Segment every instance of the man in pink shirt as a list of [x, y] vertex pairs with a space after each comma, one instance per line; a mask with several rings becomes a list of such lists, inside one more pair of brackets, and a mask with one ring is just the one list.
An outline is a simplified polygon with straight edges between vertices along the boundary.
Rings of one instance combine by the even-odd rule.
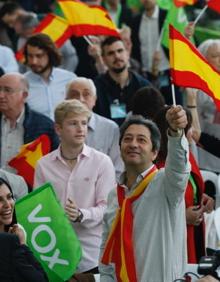
[[85, 140], [87, 133], [87, 127], [91, 112], [79, 100], [70, 100], [60, 103], [55, 110], [55, 128], [61, 142], [58, 149], [40, 159], [36, 169], [34, 186], [37, 187], [48, 181], [52, 183], [57, 195], [65, 209], [68, 216], [81, 242], [83, 253], [82, 259], [76, 272], [87, 272], [98, 273], [98, 264], [99, 250], [101, 241], [103, 213], [106, 207], [106, 202], [108, 194], [115, 185], [115, 174], [113, 165], [111, 160], [108, 156], [85, 145]]

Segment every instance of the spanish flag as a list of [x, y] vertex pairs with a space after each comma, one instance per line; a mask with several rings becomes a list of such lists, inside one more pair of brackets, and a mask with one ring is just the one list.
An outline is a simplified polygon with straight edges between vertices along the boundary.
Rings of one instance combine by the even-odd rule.
[[156, 175], [158, 170], [157, 170], [156, 166], [153, 166], [141, 182], [137, 185], [132, 193], [127, 198], [125, 195], [124, 188], [118, 184], [117, 190], [118, 202], [119, 206], [116, 215], [115, 219], [113, 221], [107, 240], [105, 244], [105, 248], [102, 257], [101, 262], [106, 265], [114, 263], [115, 267], [115, 272], [118, 282], [138, 282], [135, 261], [135, 252], [134, 247], [135, 243], [133, 240], [133, 216], [132, 205], [134, 201], [141, 197], [145, 190], [147, 189], [148, 185], [153, 179]]
[[220, 73], [215, 70], [200, 53], [193, 44], [189, 41], [180, 33], [172, 26], [170, 24], [170, 41], [169, 43], [171, 76], [174, 83], [179, 86], [187, 87], [191, 87], [199, 89], [203, 91], [208, 95], [213, 98], [217, 108], [220, 110]]
[[220, 13], [220, 0], [209, 0], [207, 4], [209, 8], [210, 8], [214, 10], [219, 13]]
[[[67, 39], [72, 36], [72, 31], [70, 26], [66, 19], [60, 17], [53, 14], [48, 14], [39, 24], [34, 31], [33, 34], [38, 33], [43, 33], [48, 35], [56, 45], [58, 48], [62, 46]], [[15, 55], [17, 60], [20, 62], [24, 62], [23, 46], [21, 49], [17, 51]]]
[[36, 165], [38, 160], [44, 155], [48, 154], [50, 151], [51, 147], [51, 143], [49, 138], [48, 135], [43, 134], [36, 139], [30, 143], [23, 145], [20, 150], [19, 154], [9, 161], [9, 165], [17, 170], [17, 174], [23, 177], [27, 183], [30, 187], [33, 187], [34, 175]]
[[196, 0], [174, 0], [174, 5], [175, 3], [176, 7], [182, 7], [188, 5], [193, 5], [198, 1]]
[[66, 19], [71, 26], [73, 36], [99, 35], [119, 36], [115, 25], [110, 18], [106, 10], [103, 8], [96, 6], [89, 6], [79, 1], [75, 0], [58, 0], [58, 3]]

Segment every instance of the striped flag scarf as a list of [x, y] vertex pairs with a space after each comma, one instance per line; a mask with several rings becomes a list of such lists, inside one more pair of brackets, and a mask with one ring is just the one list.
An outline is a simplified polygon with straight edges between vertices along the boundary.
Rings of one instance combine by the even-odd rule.
[[148, 185], [154, 177], [158, 171], [156, 167], [157, 166], [153, 166], [141, 182], [137, 186], [132, 193], [132, 194], [125, 198], [124, 188], [118, 185], [117, 190], [119, 207], [117, 211], [116, 216], [114, 220], [107, 240], [102, 258], [102, 263], [105, 264], [114, 263], [115, 265], [116, 276], [118, 282], [137, 282], [133, 244], [132, 240], [133, 236], [133, 224], [132, 203], [141, 196], [144, 191], [146, 190]]

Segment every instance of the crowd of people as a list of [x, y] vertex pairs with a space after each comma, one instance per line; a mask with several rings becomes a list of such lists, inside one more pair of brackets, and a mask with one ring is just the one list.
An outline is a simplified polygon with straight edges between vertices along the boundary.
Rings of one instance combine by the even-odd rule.
[[[100, 274], [100, 281], [147, 282], [171, 282], [183, 278], [187, 270], [187, 264], [198, 264], [202, 256], [206, 255], [206, 243], [205, 217], [219, 208], [215, 204], [215, 193], [209, 183], [204, 182], [201, 170], [210, 171], [218, 175], [220, 171], [220, 114], [211, 97], [197, 89], [175, 87], [177, 106], [173, 101], [169, 68], [169, 50], [160, 44], [161, 32], [168, 11], [160, 8], [155, 0], [130, 1], [110, 0], [87, 0], [86, 5], [103, 5], [117, 27], [120, 36], [89, 36], [89, 43], [83, 38], [70, 37], [59, 49], [47, 34], [33, 33], [45, 13], [53, 12], [55, 1], [22, 1], [4, 1], [0, 6], [0, 191], [0, 281], [48, 281], [47, 274], [27, 245], [25, 231], [16, 219], [14, 202], [46, 183], [50, 182], [82, 246], [82, 257], [75, 274], [69, 281], [94, 281], [94, 275]], [[39, 159], [35, 171], [33, 188], [8, 164], [20, 151], [21, 146], [37, 139], [44, 133], [50, 138], [51, 151]], [[216, 71], [220, 73], [220, 40], [208, 39], [197, 48]], [[194, 34], [193, 25], [188, 24], [184, 35], [189, 38]], [[206, 276], [197, 281], [216, 281], [217, 277]], [[24, 59], [17, 61], [14, 55], [22, 50]]]

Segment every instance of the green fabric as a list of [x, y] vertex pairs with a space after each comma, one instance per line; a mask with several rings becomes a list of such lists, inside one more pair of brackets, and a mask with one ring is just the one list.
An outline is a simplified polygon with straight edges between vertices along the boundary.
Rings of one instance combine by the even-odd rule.
[[175, 28], [182, 33], [184, 32], [184, 29], [188, 22], [185, 11], [183, 8], [178, 8], [172, 3], [170, 8], [168, 11], [167, 16], [164, 23], [162, 30], [163, 30], [163, 34], [161, 43], [164, 47], [168, 48], [169, 46], [169, 24], [173, 25], [174, 27]]
[[209, 28], [198, 26], [196, 26], [195, 31], [195, 38], [198, 43], [199, 44], [208, 39], [220, 39], [220, 31], [218, 30], [216, 30]]
[[40, 261], [49, 278], [49, 281], [54, 282], [59, 282], [68, 280], [74, 273], [81, 258], [81, 247], [78, 239], [63, 209], [57, 199], [51, 184], [48, 183], [37, 189], [23, 198], [17, 201], [15, 207], [17, 219], [19, 223], [23, 226], [27, 234], [27, 243], [37, 259]]
[[126, 2], [127, 6], [133, 10], [134, 8], [136, 11], [140, 11], [141, 7], [142, 9], [142, 5], [140, 1], [141, 0], [127, 0]]
[[170, 0], [156, 0], [157, 3], [160, 8], [167, 10], [169, 10], [172, 4], [172, 1]]

